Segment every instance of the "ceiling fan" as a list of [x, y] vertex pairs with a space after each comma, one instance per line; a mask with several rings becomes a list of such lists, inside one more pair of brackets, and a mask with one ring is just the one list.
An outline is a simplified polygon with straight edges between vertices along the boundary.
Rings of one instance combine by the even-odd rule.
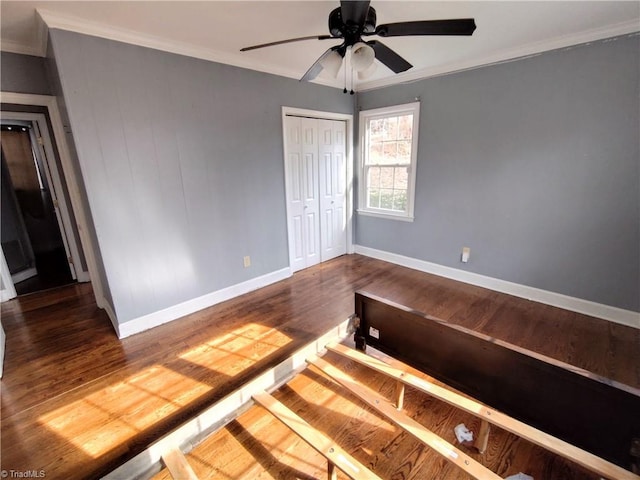
[[342, 0], [339, 7], [329, 13], [328, 23], [330, 35], [317, 35], [301, 37], [278, 41], [242, 48], [241, 52], [288, 43], [314, 39], [320, 40], [343, 39], [342, 43], [328, 49], [304, 74], [300, 81], [311, 81], [324, 71], [336, 78], [348, 49], [351, 48], [351, 67], [357, 72], [360, 79], [364, 79], [371, 75], [375, 69], [374, 59], [377, 59], [395, 73], [401, 73], [413, 67], [410, 63], [378, 40], [365, 41], [362, 37], [376, 36], [385, 37], [420, 35], [444, 35], [471, 36], [476, 28], [475, 22], [473, 18], [440, 20], [413, 21], [385, 24], [376, 26], [376, 10], [370, 6], [370, 1], [354, 0]]

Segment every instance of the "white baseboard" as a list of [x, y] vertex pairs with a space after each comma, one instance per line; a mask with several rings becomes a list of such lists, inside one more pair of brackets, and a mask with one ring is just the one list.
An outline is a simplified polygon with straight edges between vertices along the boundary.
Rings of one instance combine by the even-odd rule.
[[360, 254], [417, 270], [481, 287], [572, 311], [640, 329], [640, 313], [602, 304], [524, 285], [514, 283], [433, 263], [367, 247], [356, 245], [355, 252]]
[[246, 281], [187, 301], [147, 315], [119, 324], [115, 322], [117, 333], [119, 338], [124, 338], [174, 320], [219, 303], [282, 280], [292, 275], [289, 267], [287, 267]]
[[153, 472], [154, 466], [158, 470], [161, 457], [169, 448], [178, 447], [184, 452], [188, 452], [204, 438], [236, 417], [243, 409], [252, 405], [252, 396], [262, 391], [271, 391], [276, 389], [306, 367], [306, 359], [324, 352], [327, 344], [331, 342], [341, 341], [351, 333], [350, 328], [351, 320], [347, 319], [317, 339], [304, 346], [287, 359], [244, 385], [208, 408], [196, 417], [187, 422], [153, 444], [146, 450], [105, 476], [104, 480], [116, 480], [124, 478], [149, 478]]

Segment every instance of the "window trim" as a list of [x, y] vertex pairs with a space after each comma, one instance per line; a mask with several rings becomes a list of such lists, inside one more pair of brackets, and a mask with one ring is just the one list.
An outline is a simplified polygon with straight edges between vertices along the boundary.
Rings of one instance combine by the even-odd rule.
[[[419, 124], [420, 101], [410, 103], [360, 111], [359, 116], [359, 144], [358, 191], [358, 214], [363, 215], [389, 219], [413, 222], [414, 216], [415, 193]], [[367, 151], [367, 125], [372, 120], [411, 112], [413, 116], [411, 147], [411, 157], [408, 170], [409, 174], [407, 193], [407, 207], [406, 212], [400, 212], [379, 208], [367, 207], [367, 190], [365, 170], [365, 160]]]

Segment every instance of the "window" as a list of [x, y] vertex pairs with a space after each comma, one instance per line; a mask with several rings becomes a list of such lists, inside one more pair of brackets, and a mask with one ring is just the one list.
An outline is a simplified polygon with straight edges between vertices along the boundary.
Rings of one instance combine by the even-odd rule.
[[413, 220], [413, 213], [419, 113], [420, 102], [413, 103], [360, 112], [360, 121], [361, 155], [359, 213], [411, 221]]

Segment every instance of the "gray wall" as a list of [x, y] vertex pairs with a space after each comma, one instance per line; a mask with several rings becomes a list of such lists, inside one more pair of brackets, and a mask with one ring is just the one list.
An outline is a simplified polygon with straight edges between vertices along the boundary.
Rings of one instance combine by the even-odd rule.
[[[640, 248], [639, 39], [637, 35], [542, 54], [537, 57], [358, 94], [358, 109], [367, 109], [409, 102], [420, 96], [421, 105], [415, 221], [409, 224], [358, 215], [356, 230], [357, 244], [630, 310], [640, 311]], [[459, 262], [462, 246], [471, 247], [471, 260], [467, 265]]]
[[51, 94], [50, 88], [45, 70], [45, 59], [40, 57], [31, 56], [5, 52], [0, 52], [0, 87], [2, 91], [11, 92], [37, 94], [47, 95]]
[[[265, 74], [64, 31], [51, 30], [50, 37], [104, 265], [116, 313], [120, 323], [288, 266], [281, 114], [282, 105], [345, 113], [353, 112], [353, 99], [337, 90]], [[242, 268], [244, 255], [251, 255], [252, 267]]]

